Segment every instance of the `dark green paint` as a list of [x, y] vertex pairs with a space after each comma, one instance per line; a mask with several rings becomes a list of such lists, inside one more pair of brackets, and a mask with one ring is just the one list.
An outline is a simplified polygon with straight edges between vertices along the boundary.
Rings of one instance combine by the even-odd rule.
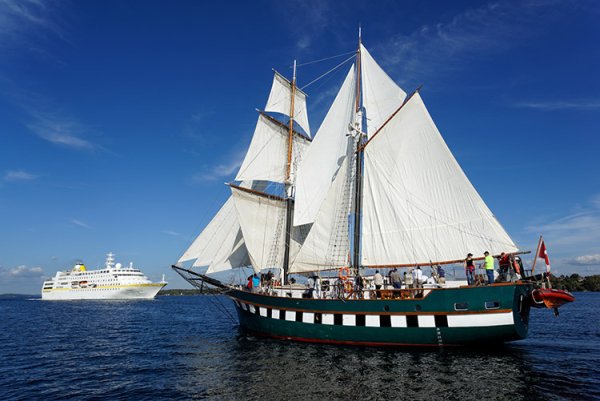
[[332, 325], [296, 322], [264, 317], [237, 308], [241, 326], [253, 332], [267, 336], [317, 342], [348, 343], [370, 345], [457, 345], [497, 343], [518, 340], [526, 337], [529, 312], [529, 295], [532, 289], [531, 283], [495, 286], [451, 288], [432, 291], [426, 298], [405, 300], [323, 300], [276, 297], [234, 290], [229, 293], [230, 297], [244, 302], [274, 309], [327, 313], [370, 314], [430, 315], [434, 313], [449, 314], [464, 314], [454, 310], [454, 303], [468, 303], [469, 307], [467, 312], [483, 313], [491, 311], [485, 309], [485, 301], [498, 301], [500, 310], [513, 310], [514, 324], [488, 327], [467, 327], [453, 328], [449, 327], [427, 328], [367, 327]]

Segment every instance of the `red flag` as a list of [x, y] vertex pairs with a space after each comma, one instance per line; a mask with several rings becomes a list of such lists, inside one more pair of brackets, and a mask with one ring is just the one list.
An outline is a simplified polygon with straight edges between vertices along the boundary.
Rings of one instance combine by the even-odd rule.
[[544, 241], [542, 240], [540, 245], [538, 257], [542, 258], [545, 260], [546, 266], [548, 273], [550, 270], [550, 264], [549, 259]]

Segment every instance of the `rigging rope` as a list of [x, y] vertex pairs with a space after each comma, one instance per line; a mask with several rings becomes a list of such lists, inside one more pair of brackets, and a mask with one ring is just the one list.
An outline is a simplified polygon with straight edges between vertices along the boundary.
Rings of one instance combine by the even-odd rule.
[[338, 69], [349, 61], [355, 58], [355, 54], [352, 55], [352, 56], [337, 65], [312, 81], [300, 88], [303, 91], [309, 86], [321, 79], [327, 75]]
[[222, 305], [221, 301], [216, 299], [216, 295], [208, 295], [208, 299], [210, 303], [211, 303], [218, 309], [225, 313], [230, 320], [235, 323], [237, 321], [236, 320], [223, 304]]
[[353, 50], [353, 51], [340, 54], [317, 60], [315, 60], [299, 64], [296, 65], [296, 67], [299, 67], [317, 63], [320, 62], [325, 61], [336, 58], [344, 56], [351, 54], [356, 54], [356, 50]]

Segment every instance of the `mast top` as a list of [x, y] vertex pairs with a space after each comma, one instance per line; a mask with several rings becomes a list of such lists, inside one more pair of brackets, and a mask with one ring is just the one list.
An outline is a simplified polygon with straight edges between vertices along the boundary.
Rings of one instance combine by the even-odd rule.
[[294, 60], [293, 67], [293, 75], [292, 82], [295, 86], [296, 78], [296, 72], [297, 64], [297, 60]]

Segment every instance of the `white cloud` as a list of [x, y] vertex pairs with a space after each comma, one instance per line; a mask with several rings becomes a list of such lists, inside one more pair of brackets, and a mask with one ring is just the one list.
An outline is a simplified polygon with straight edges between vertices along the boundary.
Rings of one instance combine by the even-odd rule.
[[567, 110], [595, 110], [600, 109], [600, 101], [556, 101], [552, 102], [521, 102], [515, 104], [515, 107], [536, 109], [544, 111]]
[[29, 111], [33, 120], [25, 125], [33, 132], [41, 138], [55, 144], [77, 150], [91, 150], [99, 148], [99, 146], [82, 137], [83, 133], [87, 130], [83, 126], [73, 119], [63, 117], [56, 113], [41, 112], [35, 111]]
[[34, 52], [46, 57], [53, 57], [40, 47], [41, 43], [57, 38], [63, 41], [68, 41], [65, 27], [66, 23], [62, 17], [62, 2], [58, 1], [30, 0], [2, 0], [0, 4], [0, 47], [17, 47], [21, 49]]
[[62, 1], [39, 0], [0, 0], [0, 49], [10, 48], [16, 51], [3, 53], [4, 58], [0, 58], [0, 62], [9, 61], [13, 55], [17, 56], [27, 53], [41, 60], [47, 65], [65, 66], [65, 62], [58, 57], [52, 50], [57, 39], [62, 42], [69, 42], [63, 10]]
[[573, 263], [579, 265], [587, 266], [590, 265], [600, 265], [600, 254], [592, 254], [588, 255], [584, 255], [576, 257], [572, 262]]
[[552, 238], [552, 243], [556, 245], [581, 245], [593, 243], [600, 243], [600, 210], [588, 210], [559, 218], [552, 221], [527, 227], [528, 232], [543, 233], [545, 238]]
[[162, 233], [172, 236], [181, 236], [181, 233], [175, 232], [176, 231], [167, 230], [163, 230]]
[[521, 44], [528, 37], [542, 32], [546, 23], [560, 17], [558, 9], [560, 2], [556, 0], [541, 1], [495, 2], [486, 4], [477, 8], [468, 9], [444, 21], [422, 26], [408, 35], [396, 35], [379, 48], [374, 48], [383, 64], [393, 66], [399, 78], [403, 81], [412, 83], [425, 82], [428, 78], [453, 69], [461, 69], [474, 58], [478, 58], [494, 52], [503, 51]]
[[206, 142], [207, 138], [205, 134], [206, 129], [205, 126], [205, 121], [216, 113], [214, 111], [206, 110], [201, 110], [192, 114], [189, 119], [185, 124], [183, 128], [183, 136], [196, 142], [200, 142], [202, 143]]
[[30, 181], [35, 179], [39, 177], [38, 176], [31, 173], [29, 173], [23, 170], [10, 170], [8, 171], [7, 171], [4, 177], [4, 181], [11, 182], [26, 181]]
[[215, 166], [209, 169], [209, 171], [203, 172], [198, 172], [192, 176], [192, 181], [196, 182], [200, 182], [213, 181], [219, 179], [224, 179], [231, 178], [237, 171], [240, 167], [242, 162], [245, 155], [245, 150], [234, 155], [228, 163], [222, 163]]
[[566, 252], [580, 254], [589, 250], [595, 249], [600, 242], [600, 195], [595, 195], [583, 206], [578, 205], [575, 212], [570, 213], [564, 216], [552, 219], [546, 222], [537, 222], [526, 227], [526, 231], [534, 233], [542, 233], [545, 239], [554, 246], [559, 246]]
[[302, 20], [302, 24], [294, 23], [288, 25], [297, 39], [295, 45], [301, 51], [309, 48], [315, 39], [321, 37], [323, 32], [330, 26], [330, 17], [335, 15], [332, 9], [332, 5], [338, 5], [334, 3], [324, 0], [292, 0], [283, 2], [276, 3], [281, 10], [284, 16], [284, 20], [294, 20], [301, 16]]
[[84, 222], [80, 220], [76, 219], [72, 219], [71, 222], [72, 224], [85, 228], [89, 229], [92, 227], [90, 226]]
[[25, 265], [20, 265], [13, 268], [4, 268], [0, 267], [0, 276], [8, 279], [12, 278], [29, 277], [41, 277], [43, 274], [43, 269], [40, 267], [28, 267]]

